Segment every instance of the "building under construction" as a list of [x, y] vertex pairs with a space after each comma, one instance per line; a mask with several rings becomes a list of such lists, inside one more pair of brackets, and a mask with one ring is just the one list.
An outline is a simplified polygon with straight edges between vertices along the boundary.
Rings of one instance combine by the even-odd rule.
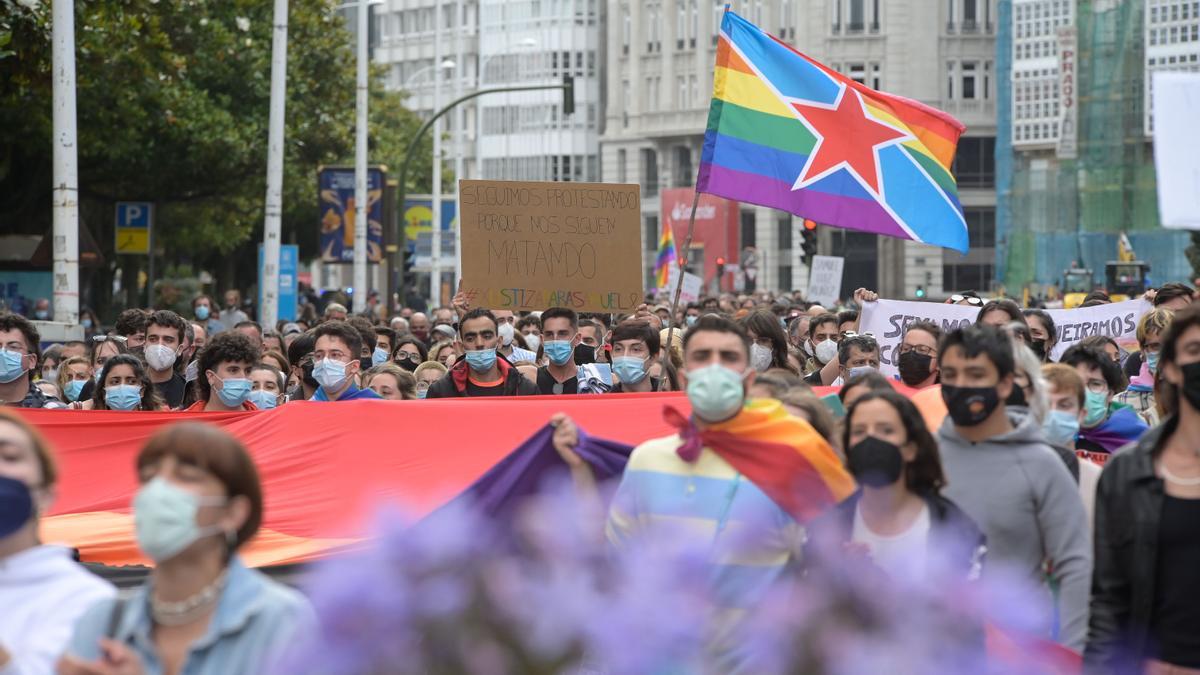
[[1195, 0], [999, 0], [998, 70], [999, 74], [997, 160], [998, 191], [996, 265], [997, 281], [1013, 296], [1028, 288], [1033, 295], [1054, 295], [1061, 291], [1065, 271], [1073, 267], [1092, 270], [1092, 283], [1104, 286], [1106, 263], [1117, 259], [1121, 233], [1126, 233], [1137, 258], [1148, 263], [1151, 284], [1193, 277], [1184, 252], [1191, 242], [1188, 233], [1162, 229], [1159, 220], [1151, 138], [1150, 73], [1155, 70], [1200, 70], [1200, 3]]

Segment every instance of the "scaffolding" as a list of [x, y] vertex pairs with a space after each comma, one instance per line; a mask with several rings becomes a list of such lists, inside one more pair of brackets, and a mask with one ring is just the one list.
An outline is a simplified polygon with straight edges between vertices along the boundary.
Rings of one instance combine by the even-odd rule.
[[[1013, 151], [1011, 131], [998, 137], [998, 175], [1004, 175], [1002, 162], [1011, 162], [1011, 179], [1005, 179], [1000, 196], [1005, 205], [998, 210], [998, 270], [1007, 289], [1030, 288], [1036, 293], [1061, 283], [1062, 273], [1075, 261], [1095, 272], [1094, 283], [1103, 284], [1105, 263], [1116, 259], [1119, 234], [1127, 233], [1139, 258], [1150, 263], [1152, 283], [1191, 278], [1191, 269], [1183, 252], [1188, 244], [1187, 234], [1165, 230], [1159, 224], [1152, 146], [1144, 128], [1143, 89], [1146, 83], [1144, 0], [1079, 0], [1076, 10], [1078, 49], [1078, 158], [1060, 159], [1053, 150]], [[999, 69], [1003, 73], [1012, 74], [1012, 41], [1011, 0], [1002, 0]], [[1011, 77], [1000, 77], [1007, 90], [1001, 93], [1001, 127], [1012, 127]]]

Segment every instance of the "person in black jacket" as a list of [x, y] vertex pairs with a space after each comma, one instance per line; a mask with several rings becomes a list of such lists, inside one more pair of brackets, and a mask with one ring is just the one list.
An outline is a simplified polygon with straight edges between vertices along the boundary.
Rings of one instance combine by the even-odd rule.
[[812, 523], [805, 559], [816, 559], [845, 547], [860, 550], [886, 571], [911, 572], [914, 568], [937, 572], [951, 569], [961, 573], [964, 579], [975, 580], [980, 574], [986, 549], [984, 534], [969, 516], [939, 492], [945, 481], [940, 463], [937, 445], [914, 403], [893, 390], [866, 392], [851, 406], [844, 429], [846, 465], [862, 488]]
[[537, 387], [505, 359], [497, 355], [496, 349], [499, 338], [497, 320], [489, 310], [476, 307], [462, 316], [459, 330], [461, 343], [465, 350], [465, 357], [461, 359], [440, 379], [429, 387], [426, 399], [459, 397], [537, 395]]
[[1200, 673], [1200, 505], [1200, 307], [1193, 305], [1177, 313], [1165, 334], [1158, 363], [1159, 387], [1175, 414], [1131, 444], [1114, 453], [1105, 466], [1097, 488], [1095, 522], [1095, 554], [1088, 640], [1084, 655], [1084, 668], [1086, 673]]

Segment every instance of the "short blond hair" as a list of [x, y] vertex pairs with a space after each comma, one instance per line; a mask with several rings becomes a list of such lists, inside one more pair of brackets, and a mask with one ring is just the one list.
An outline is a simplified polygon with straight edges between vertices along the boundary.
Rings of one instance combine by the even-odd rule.
[[1136, 338], [1140, 347], [1144, 346], [1149, 333], [1156, 332], [1161, 336], [1165, 335], [1167, 329], [1170, 325], [1174, 317], [1174, 311], [1163, 307], [1159, 307], [1148, 312], [1139, 320], [1136, 331]]

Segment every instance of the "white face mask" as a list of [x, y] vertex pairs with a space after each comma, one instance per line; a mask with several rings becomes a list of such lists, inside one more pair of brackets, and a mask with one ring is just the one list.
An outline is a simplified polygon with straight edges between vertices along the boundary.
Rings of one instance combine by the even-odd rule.
[[162, 344], [152, 344], [146, 346], [144, 352], [147, 363], [153, 370], [160, 371], [166, 370], [173, 366], [178, 355], [176, 351]]
[[513, 343], [515, 332], [513, 325], [506, 322], [499, 324], [498, 330], [498, 334], [504, 346], [508, 346]]
[[815, 357], [821, 364], [826, 364], [833, 360], [838, 355], [838, 343], [831, 339], [827, 339], [815, 346]]
[[528, 349], [536, 353], [541, 344], [541, 337], [533, 334], [529, 334], [524, 336]]
[[751, 365], [754, 370], [761, 373], [767, 370], [771, 365], [773, 353], [771, 349], [762, 346], [756, 343], [751, 345], [750, 356]]

